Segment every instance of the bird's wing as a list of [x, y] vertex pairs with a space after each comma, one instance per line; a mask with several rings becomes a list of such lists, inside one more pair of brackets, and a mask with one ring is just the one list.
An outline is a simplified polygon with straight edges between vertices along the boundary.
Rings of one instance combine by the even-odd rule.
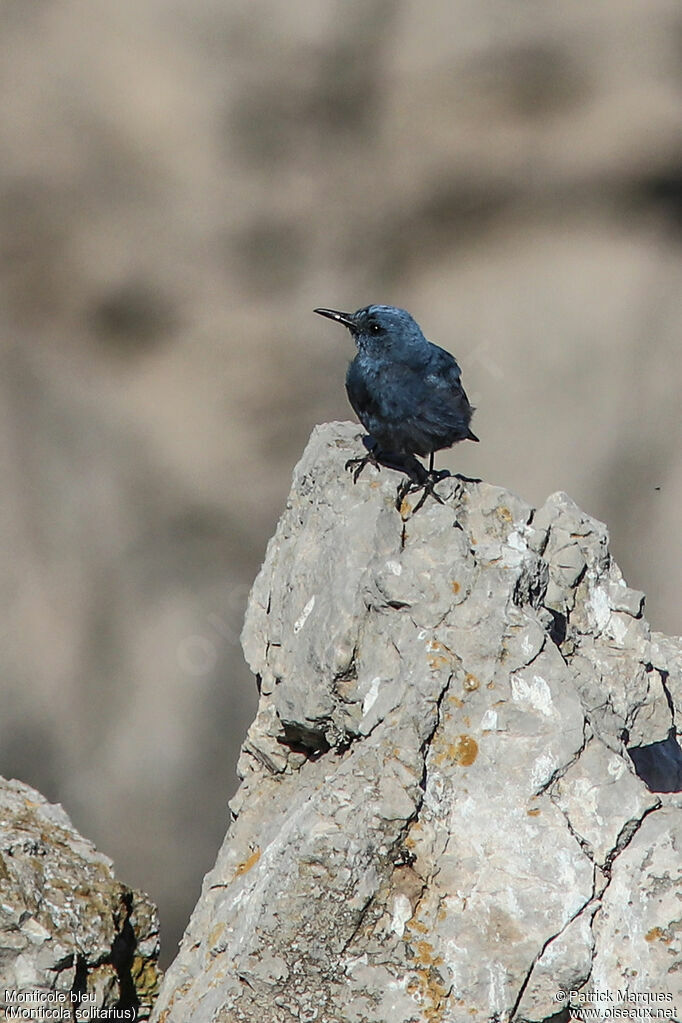
[[469, 428], [469, 423], [474, 410], [469, 401], [461, 381], [461, 370], [455, 359], [448, 351], [431, 344], [429, 363], [424, 376], [426, 387], [425, 400], [420, 410], [422, 418], [437, 430], [441, 423], [454, 430], [461, 430], [464, 437], [474, 440], [478, 439]]
[[426, 370], [427, 377], [432, 377], [435, 383], [442, 385], [444, 383], [454, 388], [461, 387], [461, 370], [455, 358], [447, 351], [435, 345], [431, 344], [429, 352], [429, 358]]

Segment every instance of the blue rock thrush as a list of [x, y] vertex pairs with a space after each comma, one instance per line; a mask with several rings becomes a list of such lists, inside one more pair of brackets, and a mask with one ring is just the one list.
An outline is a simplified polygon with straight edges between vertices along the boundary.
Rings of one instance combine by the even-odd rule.
[[[473, 409], [462, 386], [460, 369], [452, 354], [426, 340], [419, 326], [406, 310], [387, 305], [370, 305], [351, 314], [318, 307], [315, 312], [342, 324], [350, 330], [358, 350], [347, 371], [346, 388], [350, 403], [369, 436], [364, 442], [369, 452], [364, 458], [350, 459], [345, 468], [352, 469], [355, 482], [367, 462], [403, 470], [409, 479], [398, 491], [397, 506], [409, 491], [425, 489], [420, 505], [429, 492], [439, 501], [432, 487], [442, 476], [433, 469], [434, 452], [449, 447], [461, 440], [479, 440], [470, 428]], [[430, 458], [428, 471], [416, 459], [416, 455]]]

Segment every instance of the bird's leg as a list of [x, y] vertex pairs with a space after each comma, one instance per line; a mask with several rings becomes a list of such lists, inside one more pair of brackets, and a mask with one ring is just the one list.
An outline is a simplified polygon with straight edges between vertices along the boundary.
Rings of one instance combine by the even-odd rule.
[[403, 501], [408, 494], [415, 485], [414, 481], [408, 476], [404, 482], [399, 485], [396, 496], [396, 501], [395, 505], [397, 510], [400, 511], [402, 506]]
[[412, 455], [405, 457], [401, 466], [402, 470], [406, 475], [406, 479], [399, 485], [396, 496], [396, 509], [400, 512], [403, 501], [408, 494], [417, 490], [424, 484], [427, 477], [426, 471], [419, 461]]
[[442, 479], [451, 475], [447, 469], [437, 470], [434, 469], [434, 462], [435, 452], [430, 452], [429, 463], [428, 476], [435, 483]]
[[365, 436], [362, 441], [368, 452], [364, 457], [351, 458], [345, 464], [346, 470], [351, 471], [355, 483], [367, 464], [372, 464], [379, 472], [382, 466], [404, 472], [409, 476], [409, 484], [418, 482], [427, 475], [424, 468], [414, 456], [395, 453], [381, 449], [377, 441], [370, 436]]

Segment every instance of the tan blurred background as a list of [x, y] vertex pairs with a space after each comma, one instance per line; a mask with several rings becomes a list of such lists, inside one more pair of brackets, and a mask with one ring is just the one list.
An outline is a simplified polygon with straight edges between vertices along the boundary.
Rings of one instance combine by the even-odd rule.
[[559, 4], [538, 0], [436, 0], [427, 4], [373, 0], [4, 0], [0, 8], [0, 290], [2, 693], [0, 773], [21, 778], [64, 804], [78, 826], [115, 860], [119, 876], [147, 890], [160, 905], [167, 962], [224, 833], [238, 747], [255, 705], [255, 688], [237, 642], [247, 591], [288, 491], [291, 470], [315, 422], [350, 417], [342, 385], [351, 339], [311, 313], [316, 304], [351, 309], [375, 300], [407, 306], [431, 337], [455, 353], [478, 411], [474, 425], [482, 443], [458, 448], [440, 462], [505, 486], [536, 503], [561, 488], [610, 526], [613, 550], [631, 585], [647, 591], [649, 618], [656, 629], [680, 631], [682, 225], [682, 8], [678, 0], [604, 0]]

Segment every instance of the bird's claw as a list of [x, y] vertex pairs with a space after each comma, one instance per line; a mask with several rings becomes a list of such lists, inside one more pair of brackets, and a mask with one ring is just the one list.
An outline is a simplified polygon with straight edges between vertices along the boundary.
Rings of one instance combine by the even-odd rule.
[[380, 472], [381, 466], [374, 453], [371, 450], [366, 456], [348, 459], [345, 465], [345, 470], [351, 472], [354, 484], [356, 483], [360, 475], [367, 464], [372, 464]]
[[[451, 474], [446, 470], [433, 470], [433, 458], [428, 471], [413, 456], [406, 465], [394, 466], [407, 473], [407, 477], [397, 490], [395, 506], [397, 510], [401, 511], [404, 499], [410, 494], [422, 492], [412, 514], [416, 513], [424, 504], [428, 496], [432, 496], [439, 504], [444, 504], [443, 500], [434, 489], [436, 484]], [[380, 472], [382, 464], [377, 456], [381, 457], [381, 453], [374, 448], [369, 450], [366, 455], [348, 459], [345, 464], [345, 470], [351, 472], [354, 485], [367, 464], [371, 464]]]
[[445, 503], [435, 490], [435, 486], [440, 480], [449, 475], [448, 471], [429, 471], [421, 481], [409, 478], [399, 486], [396, 497], [396, 510], [401, 511], [404, 499], [410, 494], [422, 491], [422, 495], [412, 512], [413, 515], [422, 507], [428, 496], [432, 496], [441, 506]]

